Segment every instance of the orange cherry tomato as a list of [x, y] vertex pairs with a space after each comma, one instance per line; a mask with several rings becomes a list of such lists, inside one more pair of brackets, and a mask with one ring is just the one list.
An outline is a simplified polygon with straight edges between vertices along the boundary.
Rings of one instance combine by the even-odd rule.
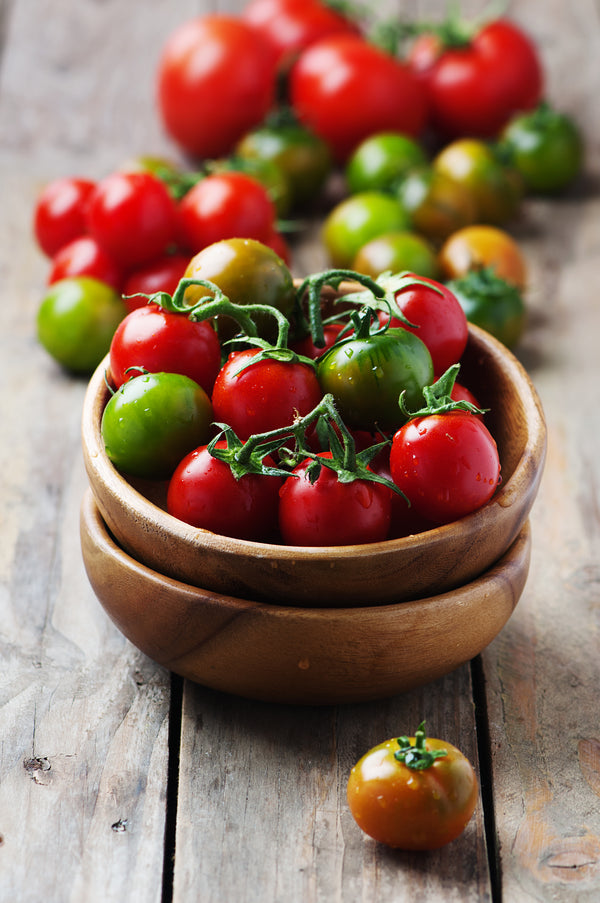
[[527, 276], [527, 268], [524, 256], [517, 242], [505, 231], [493, 226], [485, 225], [472, 225], [459, 230], [449, 236], [441, 248], [438, 257], [438, 262], [443, 280], [448, 280], [458, 278], [476, 269], [490, 268], [494, 270], [496, 275], [522, 290], [526, 288]]
[[388, 740], [367, 752], [352, 769], [347, 786], [348, 803], [353, 817], [362, 830], [377, 841], [393, 848], [408, 850], [432, 850], [443, 846], [457, 838], [463, 831], [474, 813], [478, 796], [478, 783], [473, 767], [467, 758], [453, 745], [437, 739], [426, 738], [422, 722], [414, 736]]

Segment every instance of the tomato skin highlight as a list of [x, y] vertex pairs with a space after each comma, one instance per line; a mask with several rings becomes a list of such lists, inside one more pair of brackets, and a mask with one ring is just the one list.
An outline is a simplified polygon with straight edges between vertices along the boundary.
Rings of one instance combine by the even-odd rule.
[[[295, 467], [292, 474], [284, 483], [280, 491], [279, 516], [279, 528], [284, 542], [289, 545], [318, 547], [350, 545], [384, 541], [388, 536], [391, 514], [391, 490], [383, 484], [358, 479], [347, 483], [340, 482], [336, 473], [323, 465], [316, 482], [311, 483], [306, 473], [310, 459]], [[325, 451], [320, 457], [331, 457], [331, 453]]]
[[455, 411], [450, 413], [428, 415], [410, 420], [394, 434], [390, 456], [390, 468], [393, 481], [405, 494], [418, 514], [438, 524], [454, 521], [479, 508], [493, 496], [500, 479], [500, 463], [495, 441], [480, 418], [465, 412]]
[[[271, 538], [276, 529], [280, 486], [283, 481], [278, 477], [269, 475], [247, 474], [236, 480], [228, 464], [215, 458], [202, 446], [189, 453], [176, 468], [170, 480], [167, 495], [167, 509], [170, 514], [193, 526], [226, 536], [254, 541], [260, 541]], [[215, 448], [225, 448], [228, 443], [219, 440]], [[268, 457], [264, 459], [265, 466], [273, 466], [273, 461]]]
[[221, 350], [219, 340], [213, 327], [207, 322], [194, 322], [185, 315], [166, 311], [153, 304], [148, 305], [131, 312], [121, 321], [112, 339], [110, 351], [110, 374], [116, 388], [140, 373], [137, 369], [127, 373], [128, 368], [141, 368], [150, 372], [167, 372], [184, 374], [196, 382], [210, 395], [221, 364]]
[[159, 111], [166, 130], [181, 148], [193, 157], [216, 159], [227, 155], [246, 132], [263, 121], [274, 103], [277, 60], [271, 46], [251, 24], [231, 15], [212, 14], [194, 18], [184, 23], [171, 34], [165, 43], [157, 68], [157, 99]]
[[399, 748], [397, 739], [391, 739], [373, 748], [362, 757], [352, 769], [347, 786], [347, 797], [350, 810], [359, 827], [373, 839], [392, 848], [407, 850], [433, 850], [452, 842], [462, 833], [474, 813], [478, 796], [478, 782], [472, 766], [466, 757], [453, 745], [434, 738], [426, 738], [426, 750], [446, 750], [447, 755], [436, 759], [429, 767], [419, 771], [411, 768], [396, 759], [394, 754]]
[[265, 432], [292, 424], [297, 414], [303, 416], [311, 412], [321, 400], [323, 394], [314, 371], [308, 364], [270, 359], [257, 361], [239, 372], [257, 353], [257, 349], [249, 349], [231, 354], [219, 372], [215, 381], [212, 397], [215, 419], [230, 425], [240, 439], [245, 440], [252, 434]]

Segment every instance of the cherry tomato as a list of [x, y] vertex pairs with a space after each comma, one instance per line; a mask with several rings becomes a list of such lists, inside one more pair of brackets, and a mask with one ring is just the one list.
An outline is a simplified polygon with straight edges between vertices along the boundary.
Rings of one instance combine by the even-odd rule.
[[146, 305], [149, 301], [145, 296], [161, 291], [173, 295], [188, 266], [190, 259], [188, 255], [175, 253], [162, 255], [142, 268], [131, 273], [126, 279], [123, 286], [124, 303], [130, 311]]
[[347, 787], [347, 797], [350, 810], [359, 827], [372, 838], [390, 847], [406, 850], [431, 850], [439, 848], [456, 839], [464, 830], [475, 811], [478, 795], [478, 783], [472, 764], [455, 746], [437, 739], [425, 738], [422, 724], [414, 737], [393, 738], [370, 749], [351, 770]]
[[108, 457], [119, 470], [131, 476], [152, 479], [168, 479], [186, 454], [209, 440], [213, 417], [210, 400], [202, 388], [187, 376], [171, 373], [160, 372], [141, 374], [123, 384], [110, 398], [104, 410], [101, 422], [102, 435]]
[[265, 432], [291, 425], [298, 415], [303, 416], [311, 412], [320, 401], [323, 395], [314, 369], [306, 363], [273, 359], [265, 359], [250, 363], [257, 352], [256, 348], [231, 353], [216, 377], [212, 398], [216, 421], [227, 423], [241, 440], [245, 440], [252, 434]]
[[90, 277], [72, 277], [53, 283], [41, 303], [37, 315], [37, 333], [39, 341], [49, 354], [65, 368], [75, 373], [90, 374], [107, 354], [114, 333], [127, 311], [119, 295], [108, 285]]
[[167, 132], [183, 150], [195, 157], [215, 159], [227, 155], [246, 132], [262, 122], [274, 103], [277, 60], [271, 46], [255, 27], [240, 18], [228, 15], [214, 14], [196, 17], [184, 23], [166, 40], [157, 68], [157, 92], [158, 108]]
[[213, 164], [213, 173], [221, 171], [232, 171], [241, 172], [250, 177], [262, 185], [273, 205], [276, 218], [283, 219], [289, 214], [292, 204], [292, 198], [291, 187], [286, 175], [279, 165], [273, 160], [260, 157], [244, 157], [237, 154], [222, 162]]
[[[415, 276], [416, 282], [394, 292], [394, 302], [412, 326], [402, 322], [399, 318], [392, 316], [391, 326], [402, 327], [418, 336], [425, 344], [431, 356], [436, 377], [441, 376], [451, 365], [460, 361], [468, 340], [468, 327], [466, 315], [456, 296], [449, 288], [434, 280]], [[386, 313], [380, 320], [388, 319]]]
[[[212, 456], [204, 445], [187, 454], [176, 468], [170, 480], [167, 495], [167, 509], [169, 513], [192, 526], [226, 536], [255, 541], [261, 541], [271, 538], [276, 531], [281, 477], [250, 473], [235, 479], [228, 464]], [[218, 441], [215, 448], [226, 448], [226, 441]], [[263, 463], [267, 466], [273, 466], [273, 461], [267, 456]]]
[[397, 428], [405, 419], [400, 410], [398, 400], [402, 391], [406, 391], [406, 404], [409, 409], [415, 410], [421, 407], [423, 402], [422, 389], [433, 381], [434, 372], [431, 356], [424, 342], [417, 336], [405, 329], [391, 327], [385, 332], [363, 338], [353, 337], [332, 348], [317, 361], [317, 372], [323, 393], [332, 395], [342, 418], [349, 427], [373, 431], [377, 430], [390, 431]]
[[[387, 537], [390, 523], [392, 491], [384, 484], [358, 479], [348, 482], [339, 481], [337, 473], [322, 465], [318, 478], [313, 482], [308, 476], [307, 469], [313, 459], [307, 459], [295, 468], [280, 490], [279, 527], [284, 543], [294, 546], [339, 546], [384, 541]], [[318, 457], [331, 458], [331, 452], [323, 452]]]
[[522, 293], [516, 286], [500, 278], [491, 269], [473, 270], [460, 278], [447, 282], [447, 288], [452, 291], [461, 305], [469, 322], [474, 323], [493, 335], [511, 349], [517, 344], [524, 331], [526, 319], [526, 308]]
[[487, 225], [474, 225], [457, 231], [448, 238], [442, 246], [438, 255], [438, 262], [443, 278], [447, 281], [465, 275], [470, 271], [489, 267], [495, 271], [496, 275], [517, 286], [522, 292], [525, 288], [527, 279], [527, 266], [523, 253], [514, 238], [505, 231], [496, 227]]
[[350, 20], [319, 0], [250, 0], [242, 12], [242, 18], [256, 28], [271, 44], [276, 55], [279, 66], [285, 69], [297, 54], [322, 38], [337, 34], [356, 34], [359, 30]]
[[345, 170], [346, 181], [349, 191], [353, 194], [363, 191], [373, 190], [382, 191], [394, 191], [401, 180], [413, 169], [422, 167], [428, 162], [422, 145], [413, 138], [398, 132], [381, 132], [365, 139], [354, 151], [347, 162]]
[[164, 310], [154, 304], [148, 304], [129, 313], [120, 323], [112, 339], [110, 350], [110, 373], [115, 387], [139, 374], [138, 370], [127, 371], [131, 368], [138, 367], [151, 372], [163, 371], [187, 375], [201, 386], [207, 394], [211, 394], [215, 379], [221, 365], [221, 348], [215, 329], [207, 322], [194, 322], [185, 315]]
[[481, 420], [470, 413], [455, 411], [445, 414], [433, 414], [408, 420], [394, 435], [390, 456], [390, 464], [392, 479], [410, 501], [416, 512], [438, 524], [454, 521], [479, 508], [493, 496], [500, 479], [500, 464], [495, 441]]
[[94, 238], [88, 235], [82, 235], [61, 248], [52, 259], [50, 268], [47, 278], [47, 283], [51, 284], [66, 278], [78, 276], [88, 276], [109, 285], [120, 293], [123, 283], [124, 277], [121, 269], [109, 253], [104, 250]]
[[95, 183], [87, 179], [72, 177], [54, 179], [40, 192], [34, 211], [34, 233], [39, 246], [46, 256], [52, 257], [63, 247], [87, 232], [86, 210], [89, 199]]
[[368, 275], [374, 278], [386, 272], [398, 273], [404, 271], [409, 271], [428, 277], [435, 278], [438, 272], [436, 251], [428, 240], [414, 233], [405, 231], [396, 231], [381, 235], [368, 242], [360, 248], [351, 265], [351, 270]]
[[532, 112], [519, 114], [512, 118], [503, 131], [501, 137], [501, 146], [523, 179], [529, 192], [543, 194], [553, 194], [561, 191], [571, 184], [580, 172], [583, 164], [583, 140], [580, 130], [572, 118], [551, 108], [548, 104], [542, 104]]
[[499, 19], [484, 25], [467, 38], [454, 28], [445, 47], [444, 32], [422, 34], [417, 38], [409, 54], [409, 66], [418, 76], [427, 93], [432, 125], [437, 132], [447, 138], [462, 137], [495, 138], [514, 113], [533, 108], [540, 100], [543, 88], [543, 71], [537, 48], [531, 39], [515, 24], [505, 19]]
[[129, 269], [136, 268], [151, 261], [164, 252], [175, 239], [177, 222], [175, 204], [164, 183], [150, 172], [113, 172], [98, 182], [90, 198], [88, 210], [88, 221], [90, 233], [121, 267]]
[[269, 120], [263, 125], [247, 134], [236, 147], [236, 153], [246, 159], [264, 159], [276, 163], [286, 177], [289, 186], [292, 208], [305, 207], [318, 197], [332, 169], [331, 155], [327, 143], [293, 119], [286, 119], [281, 116]]
[[339, 35], [318, 41], [302, 53], [291, 69], [289, 83], [291, 104], [300, 121], [327, 142], [338, 162], [345, 161], [363, 140], [373, 134], [389, 130], [399, 131], [414, 137], [421, 133], [426, 121], [426, 106], [423, 91], [417, 80], [403, 63], [359, 37]]
[[398, 199], [408, 213], [414, 230], [433, 241], [438, 242], [442, 241], [458, 229], [475, 222], [477, 217], [476, 205], [473, 196], [453, 179], [429, 166], [409, 173], [398, 188]]
[[453, 141], [438, 153], [433, 162], [434, 170], [445, 175], [464, 187], [465, 191], [472, 196], [475, 202], [476, 212], [474, 223], [501, 224], [517, 215], [522, 195], [522, 183], [517, 172], [507, 167], [489, 145], [480, 140], [463, 138]]
[[322, 226], [322, 238], [333, 267], [349, 267], [360, 249], [370, 240], [385, 233], [408, 230], [410, 226], [410, 219], [402, 205], [394, 198], [384, 192], [376, 191], [367, 191], [350, 196], [339, 203], [330, 211]]
[[[185, 277], [207, 280], [217, 285], [233, 304], [247, 305], [258, 303], [274, 307], [290, 319], [295, 308], [295, 293], [292, 275], [286, 264], [270, 246], [251, 239], [234, 238], [217, 242], [205, 248], [192, 258], [186, 270]], [[239, 331], [238, 325], [229, 318], [218, 317], [218, 331], [222, 341], [230, 338]], [[187, 289], [185, 295], [186, 303], [193, 304], [203, 299], [211, 300], [212, 296], [206, 288], [193, 286]], [[255, 320], [260, 333], [266, 337], [275, 336], [274, 320], [265, 318]]]
[[275, 227], [276, 211], [265, 187], [255, 179], [241, 172], [231, 171], [216, 173], [202, 179], [186, 193], [179, 205], [179, 217], [182, 242], [193, 254], [212, 244], [228, 238], [249, 238], [261, 241], [267, 240]]

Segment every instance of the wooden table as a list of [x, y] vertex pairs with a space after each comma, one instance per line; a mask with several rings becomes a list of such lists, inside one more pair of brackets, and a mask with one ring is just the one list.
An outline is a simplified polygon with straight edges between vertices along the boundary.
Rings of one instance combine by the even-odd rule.
[[[242, 2], [7, 0], [0, 4], [0, 164], [1, 168], [0, 269], [2, 292], [0, 446], [0, 653], [2, 684], [0, 731], [0, 899], [3, 903], [148, 901], [314, 901], [561, 901], [600, 900], [600, 728], [598, 721], [600, 630], [600, 409], [597, 386], [600, 330], [600, 6], [597, 1], [522, 0], [509, 11], [538, 41], [547, 72], [549, 98], [581, 123], [588, 147], [585, 179], [560, 201], [528, 201], [513, 230], [529, 258], [531, 322], [519, 354], [540, 392], [549, 428], [548, 460], [532, 518], [533, 558], [526, 590], [509, 624], [480, 658], [432, 685], [380, 703], [318, 708], [299, 708], [248, 702], [183, 682], [138, 653], [108, 620], [87, 583], [79, 549], [78, 509], [86, 485], [78, 435], [85, 381], [66, 377], [36, 343], [34, 324], [48, 266], [31, 238], [31, 214], [39, 189], [53, 177], [70, 174], [100, 177], [137, 152], [174, 155], [153, 108], [153, 72], [164, 38], [180, 22], [208, 8], [237, 11]], [[348, 812], [344, 793], [350, 767], [372, 744], [414, 730], [423, 717], [431, 734], [455, 743], [478, 765], [482, 791], [476, 816], [455, 844], [429, 855], [392, 852], [363, 837]], [[299, 275], [322, 268], [321, 250], [308, 237], [295, 250], [294, 270]], [[433, 1], [396, 7], [439, 16], [443, 3]], [[476, 12], [485, 4], [470, 2], [463, 9]]]

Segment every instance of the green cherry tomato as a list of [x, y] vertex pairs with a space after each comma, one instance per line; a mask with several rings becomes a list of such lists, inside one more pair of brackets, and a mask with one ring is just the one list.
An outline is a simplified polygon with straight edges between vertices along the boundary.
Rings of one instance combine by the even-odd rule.
[[401, 179], [412, 169], [426, 165], [427, 160], [425, 151], [415, 139], [398, 132], [384, 132], [372, 136], [364, 140], [353, 153], [347, 164], [345, 173], [348, 190], [353, 194], [368, 190], [393, 191]]
[[[233, 238], [223, 240], [207, 246], [192, 258], [185, 272], [185, 277], [207, 280], [217, 285], [232, 303], [241, 305], [254, 304], [271, 305], [289, 318], [294, 313], [295, 293], [292, 275], [288, 267], [275, 251], [254, 239]], [[213, 297], [207, 289], [193, 286], [185, 291], [185, 303], [192, 305], [203, 299], [210, 301]], [[218, 325], [219, 336], [223, 340], [231, 338], [240, 328], [229, 318], [220, 318]], [[259, 329], [268, 338], [273, 338], [277, 333], [274, 319], [269, 318]]]
[[410, 218], [400, 202], [386, 193], [378, 191], [366, 191], [351, 196], [342, 201], [333, 208], [325, 219], [322, 230], [323, 241], [333, 266], [338, 267], [349, 267], [360, 249], [370, 240], [385, 233], [410, 229]]
[[432, 165], [435, 171], [451, 178], [473, 197], [476, 207], [476, 219], [478, 223], [501, 225], [515, 216], [518, 211], [523, 192], [521, 179], [514, 169], [504, 164], [493, 148], [482, 140], [463, 138], [448, 144], [435, 158]]
[[450, 281], [446, 284], [456, 297], [461, 305], [469, 322], [476, 324], [497, 338], [509, 348], [514, 347], [522, 336], [525, 327], [526, 315], [526, 307], [522, 293], [516, 286], [497, 276], [493, 268], [485, 268], [471, 271], [461, 278]]
[[236, 148], [236, 155], [247, 159], [271, 161], [277, 165], [286, 177], [291, 195], [290, 201], [293, 208], [307, 206], [320, 192], [332, 169], [332, 158], [327, 144], [308, 129], [294, 121], [278, 121], [274, 119], [267, 121], [264, 125], [249, 132], [239, 143]]
[[101, 425], [102, 435], [108, 457], [118, 469], [131, 476], [150, 479], [166, 479], [171, 475], [181, 460], [195, 448], [206, 443], [210, 437], [212, 418], [212, 405], [206, 393], [196, 382], [181, 374], [160, 372], [156, 373], [143, 373], [123, 384], [109, 400], [103, 413]]
[[385, 431], [393, 431], [405, 421], [398, 403], [400, 394], [405, 391], [405, 402], [408, 409], [417, 410], [423, 403], [422, 388], [432, 383], [434, 376], [431, 356], [422, 339], [402, 328], [391, 327], [384, 332], [363, 338], [350, 339], [330, 349], [317, 363], [317, 375], [324, 394], [332, 393], [341, 416], [349, 427], [373, 431], [378, 427]]
[[113, 335], [117, 327], [128, 311], [121, 297], [111, 286], [92, 278], [80, 276], [66, 278], [52, 284], [42, 301], [37, 314], [37, 333], [40, 343], [55, 360], [69, 371], [80, 374], [90, 374], [108, 352]]
[[529, 192], [542, 194], [553, 194], [566, 188], [579, 175], [583, 162], [583, 142], [581, 134], [575, 122], [567, 115], [551, 109], [546, 103], [532, 112], [518, 115], [507, 125], [501, 136], [500, 146], [507, 151], [509, 158], [522, 177]]
[[375, 278], [385, 272], [399, 273], [406, 270], [419, 275], [435, 279], [438, 273], [437, 256], [436, 251], [428, 240], [412, 232], [400, 231], [385, 234], [371, 240], [359, 250], [351, 266], [352, 270]]
[[455, 231], [476, 221], [477, 215], [475, 202], [470, 192], [452, 178], [429, 166], [410, 173], [402, 182], [398, 190], [398, 196], [403, 207], [408, 211], [413, 229], [432, 241], [441, 242]]

